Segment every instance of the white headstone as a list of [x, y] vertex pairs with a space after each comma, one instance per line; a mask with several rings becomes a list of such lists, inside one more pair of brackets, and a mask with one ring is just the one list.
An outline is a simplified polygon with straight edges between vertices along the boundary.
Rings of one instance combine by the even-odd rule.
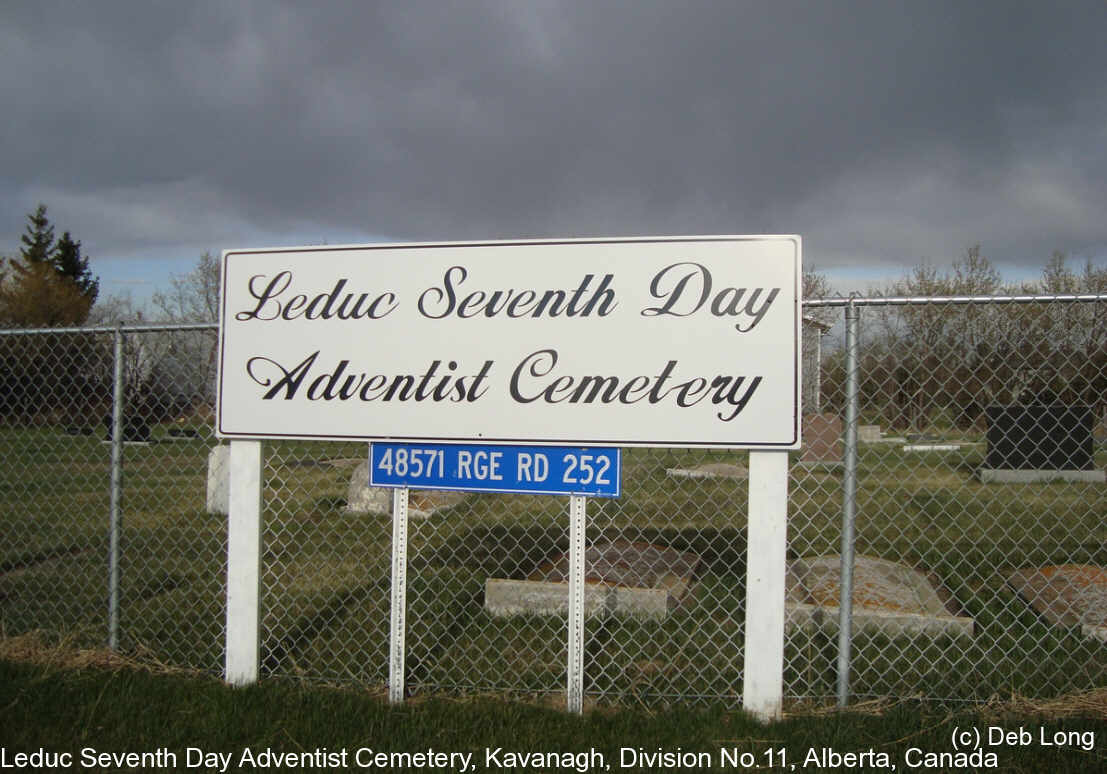
[[230, 446], [226, 445], [214, 446], [208, 453], [207, 471], [206, 509], [208, 513], [225, 515], [229, 513], [230, 483]]
[[371, 487], [367, 484], [369, 480], [368, 459], [360, 463], [353, 469], [347, 491], [347, 512], [366, 513], [391, 514], [392, 510], [392, 490], [380, 487]]
[[881, 441], [882, 437], [879, 425], [858, 425], [858, 441], [866, 443], [873, 443]]

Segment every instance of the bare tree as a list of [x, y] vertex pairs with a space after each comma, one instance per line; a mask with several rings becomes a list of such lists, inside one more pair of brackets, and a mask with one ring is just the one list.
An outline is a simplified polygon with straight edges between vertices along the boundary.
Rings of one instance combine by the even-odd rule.
[[[816, 300], [840, 295], [832, 290], [826, 276], [818, 272], [814, 265], [804, 267], [802, 279], [802, 300]], [[833, 325], [840, 316], [840, 312], [833, 309], [823, 308], [805, 310], [804, 315], [812, 318], [827, 326]]]
[[201, 255], [192, 271], [186, 274], [171, 276], [170, 289], [166, 292], [156, 292], [152, 299], [163, 320], [173, 322], [216, 322], [219, 309], [220, 267], [218, 259], [208, 251]]
[[[216, 322], [219, 309], [220, 281], [220, 267], [218, 259], [208, 251], [201, 255], [192, 271], [186, 274], [172, 277], [168, 291], [155, 293], [152, 301], [162, 321], [176, 323]], [[213, 403], [217, 362], [217, 337], [214, 331], [183, 331], [173, 334], [173, 345], [169, 353], [175, 378], [182, 380], [194, 402]]]
[[[141, 332], [128, 332], [123, 337], [121, 362], [125, 415], [151, 421], [172, 413], [188, 401], [188, 381], [180, 378], [176, 352], [177, 344], [172, 333], [159, 331]], [[123, 323], [140, 325], [150, 321], [143, 310], [137, 307], [129, 294], [108, 296], [99, 302], [89, 322], [101, 326]], [[112, 359], [108, 340], [102, 340], [105, 355], [101, 360], [99, 379], [110, 385], [112, 378]]]
[[[879, 409], [897, 428], [922, 430], [936, 420], [968, 428], [979, 421], [986, 406], [1030, 401], [1104, 405], [1107, 386], [1102, 375], [1107, 356], [1107, 304], [975, 304], [927, 304], [876, 308], [867, 317], [876, 324], [867, 325], [861, 390], [866, 404]], [[1047, 261], [1038, 282], [1006, 286], [994, 265], [974, 245], [944, 273], [924, 261], [903, 279], [886, 287], [885, 295], [910, 297], [1096, 293], [1107, 287], [1107, 271], [1088, 263], [1081, 274], [1070, 269], [1064, 254], [1056, 251]]]

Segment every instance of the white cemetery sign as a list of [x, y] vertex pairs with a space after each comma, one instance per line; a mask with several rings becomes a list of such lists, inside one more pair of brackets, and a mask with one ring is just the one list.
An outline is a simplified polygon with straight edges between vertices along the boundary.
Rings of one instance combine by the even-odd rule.
[[[746, 651], [746, 684], [746, 708], [767, 717], [779, 713], [782, 658], [787, 451], [800, 445], [801, 240], [796, 236], [711, 236], [659, 238], [379, 245], [225, 251], [222, 260], [217, 434], [239, 444], [273, 438], [549, 445], [750, 448], [750, 547], [747, 635], [764, 640]], [[256, 680], [256, 587], [247, 593], [228, 585], [228, 681]], [[232, 493], [230, 551], [244, 550], [248, 568], [256, 566], [257, 493]], [[236, 459], [252, 467], [260, 455], [232, 454], [232, 478]], [[246, 514], [236, 536], [236, 502]], [[256, 486], [257, 471], [238, 471]], [[240, 626], [244, 646], [231, 648]]]
[[223, 258], [218, 432], [226, 438], [382, 439], [625, 446], [796, 448], [799, 443], [799, 240], [794, 237], [711, 237], [674, 239], [330, 247], [225, 252]]

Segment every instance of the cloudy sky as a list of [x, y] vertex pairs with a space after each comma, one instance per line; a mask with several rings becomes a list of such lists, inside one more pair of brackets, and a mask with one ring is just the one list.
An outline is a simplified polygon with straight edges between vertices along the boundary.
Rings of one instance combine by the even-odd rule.
[[757, 1], [394, 0], [390, 2], [164, 1], [83, 3], [7, 0], [0, 5], [0, 254], [15, 254], [28, 212], [43, 201], [55, 226], [79, 238], [108, 294], [130, 289], [140, 298], [192, 267], [202, 250], [303, 244], [545, 237], [797, 232], [804, 237], [805, 259], [846, 291], [902, 274], [924, 259], [944, 268], [976, 242], [1012, 278], [1036, 276], [1053, 249], [1107, 265], [1107, 2], [1089, 2]]

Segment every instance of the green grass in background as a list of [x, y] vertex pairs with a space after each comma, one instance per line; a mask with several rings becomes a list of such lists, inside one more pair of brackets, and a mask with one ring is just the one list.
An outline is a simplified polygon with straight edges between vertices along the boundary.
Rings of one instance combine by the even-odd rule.
[[[1020, 486], [979, 484], [972, 477], [983, 447], [956, 453], [906, 454], [893, 444], [862, 445], [859, 461], [857, 552], [922, 567], [934, 574], [977, 625], [974, 639], [855, 636], [852, 683], [856, 696], [920, 696], [983, 702], [996, 695], [1050, 696], [1095, 687], [1107, 679], [1107, 650], [1073, 630], [1047, 624], [1003, 586], [1003, 572], [1032, 564], [1091, 562], [1107, 565], [1107, 497], [1102, 486], [1060, 483]], [[664, 544], [702, 557], [690, 602], [661, 623], [615, 617], [588, 621], [585, 661], [586, 690], [591, 696], [632, 705], [740, 700], [745, 586], [745, 481], [667, 478], [664, 469], [713, 462], [746, 463], [736, 451], [624, 450], [624, 497], [589, 501], [589, 540], [616, 538]], [[344, 512], [350, 468], [324, 465], [323, 460], [364, 458], [365, 444], [268, 443], [263, 585], [263, 674], [351, 681], [380, 690], [386, 678], [391, 523], [388, 517]], [[525, 694], [563, 691], [565, 620], [557, 616], [490, 617], [483, 609], [483, 582], [489, 577], [525, 577], [541, 560], [569, 547], [565, 498], [472, 494], [446, 513], [412, 523], [409, 557], [408, 685], [415, 694], [485, 692]], [[107, 583], [108, 447], [93, 437], [64, 435], [55, 428], [25, 428], [0, 432], [8, 472], [0, 487], [0, 631], [12, 634], [44, 628], [94, 645], [106, 640]], [[196, 439], [125, 448], [120, 613], [124, 648], [173, 664], [219, 673], [223, 659], [225, 518], [205, 513], [206, 460], [212, 441]], [[840, 551], [841, 474], [796, 469], [790, 482], [789, 551], [796, 557]], [[826, 701], [835, 691], [836, 636], [823, 632], [796, 632], [786, 640], [786, 696]]]

